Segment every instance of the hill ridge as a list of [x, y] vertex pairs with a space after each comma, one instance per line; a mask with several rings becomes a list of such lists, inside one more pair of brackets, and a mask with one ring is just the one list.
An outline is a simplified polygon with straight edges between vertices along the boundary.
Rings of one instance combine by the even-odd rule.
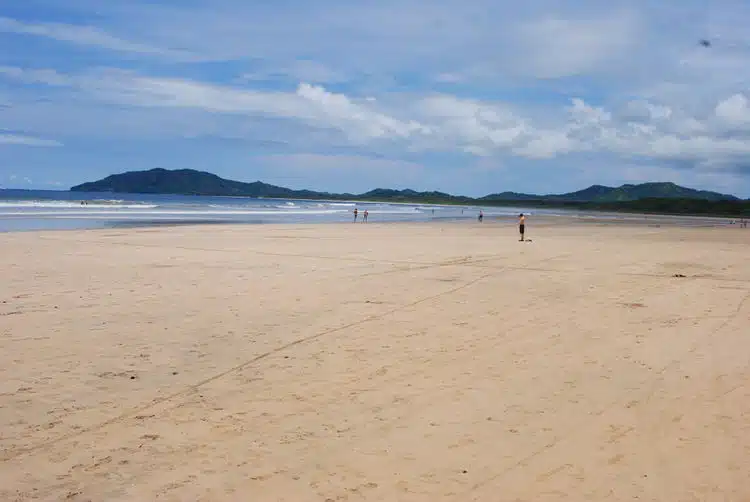
[[225, 196], [239, 196], [267, 198], [328, 199], [340, 199], [373, 198], [397, 201], [437, 200], [460, 203], [511, 201], [585, 202], [624, 202], [650, 198], [701, 199], [710, 201], [741, 200], [736, 196], [710, 191], [683, 187], [672, 182], [649, 182], [638, 184], [625, 184], [615, 187], [596, 184], [580, 190], [566, 193], [541, 195], [505, 191], [478, 197], [459, 196], [439, 191], [427, 191], [421, 192], [410, 189], [377, 188], [361, 194], [341, 194], [308, 190], [297, 190], [270, 184], [261, 181], [245, 182], [225, 179], [213, 173], [191, 169], [168, 170], [161, 168], [154, 168], [149, 170], [133, 171], [110, 175], [97, 181], [83, 183], [69, 188], [75, 192], [99, 192]]

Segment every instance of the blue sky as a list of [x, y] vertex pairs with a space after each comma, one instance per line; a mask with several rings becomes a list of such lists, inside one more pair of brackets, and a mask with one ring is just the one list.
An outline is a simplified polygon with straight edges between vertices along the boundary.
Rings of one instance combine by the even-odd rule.
[[[295, 188], [358, 192], [380, 187], [425, 189], [472, 195], [509, 190], [543, 193], [572, 191], [589, 185], [668, 181], [750, 197], [750, 10], [750, 3], [738, 0], [687, 0], [679, 2], [538, 0], [520, 3], [500, 0], [388, 0], [351, 2], [342, 0], [253, 2], [237, 0], [130, 0], [124, 3], [95, 0], [26, 0], [0, 4], [0, 187], [57, 189], [119, 172], [154, 168], [194, 168], [245, 181], [259, 180]], [[698, 44], [704, 37], [713, 43], [709, 49]]]

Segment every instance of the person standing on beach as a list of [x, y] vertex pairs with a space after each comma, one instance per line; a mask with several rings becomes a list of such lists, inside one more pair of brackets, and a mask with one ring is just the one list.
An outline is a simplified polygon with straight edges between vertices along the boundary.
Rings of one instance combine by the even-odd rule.
[[519, 223], [520, 241], [524, 242], [525, 238], [525, 217], [523, 213], [519, 214]]
[[358, 210], [355, 206], [355, 209], [353, 211], [354, 218], [354, 222], [356, 222], [358, 218]]
[[483, 220], [483, 212], [481, 209], [478, 216], [478, 221], [481, 223]]
[[365, 224], [368, 220], [368, 217], [369, 213], [367, 209], [366, 209], [363, 214], [363, 221]]

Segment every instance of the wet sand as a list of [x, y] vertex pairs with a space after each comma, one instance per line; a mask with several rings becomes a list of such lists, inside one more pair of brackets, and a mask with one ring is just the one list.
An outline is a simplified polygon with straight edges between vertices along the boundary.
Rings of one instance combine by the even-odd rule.
[[744, 500], [750, 496], [750, 304], [749, 229], [569, 224], [560, 219], [540, 225], [528, 221], [530, 243], [519, 243], [513, 223], [210, 226], [1, 234], [0, 316], [0, 501], [143, 501], [419, 501]]

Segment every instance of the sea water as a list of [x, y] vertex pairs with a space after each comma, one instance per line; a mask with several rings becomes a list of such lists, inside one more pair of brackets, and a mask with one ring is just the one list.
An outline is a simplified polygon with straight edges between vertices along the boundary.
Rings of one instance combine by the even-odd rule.
[[511, 217], [521, 212], [533, 212], [525, 209], [471, 206], [442, 206], [438, 205], [312, 200], [294, 200], [236, 197], [190, 196], [183, 195], [94, 193], [61, 191], [6, 190], [0, 190], [0, 231], [83, 229], [125, 226], [237, 223], [252, 224], [277, 223], [331, 223], [352, 221], [355, 207], [359, 210], [361, 220], [363, 211], [368, 210], [370, 222], [429, 221], [444, 219], [476, 219], [481, 209], [487, 218], [498, 217]]
[[715, 225], [718, 221], [714, 218], [651, 216], [645, 219], [640, 215], [539, 208], [466, 206], [341, 201], [271, 199], [261, 198], [196, 196], [153, 194], [124, 194], [0, 189], [0, 232], [39, 230], [85, 229], [131, 226], [238, 223], [242, 224], [319, 223], [337, 223], [352, 222], [354, 208], [359, 209], [359, 222], [364, 211], [368, 210], [370, 222], [408, 222], [452, 220], [476, 220], [481, 210], [487, 220], [501, 218], [513, 223], [520, 212], [534, 216], [556, 216], [586, 220], [615, 220], [656, 224], [701, 225]]

